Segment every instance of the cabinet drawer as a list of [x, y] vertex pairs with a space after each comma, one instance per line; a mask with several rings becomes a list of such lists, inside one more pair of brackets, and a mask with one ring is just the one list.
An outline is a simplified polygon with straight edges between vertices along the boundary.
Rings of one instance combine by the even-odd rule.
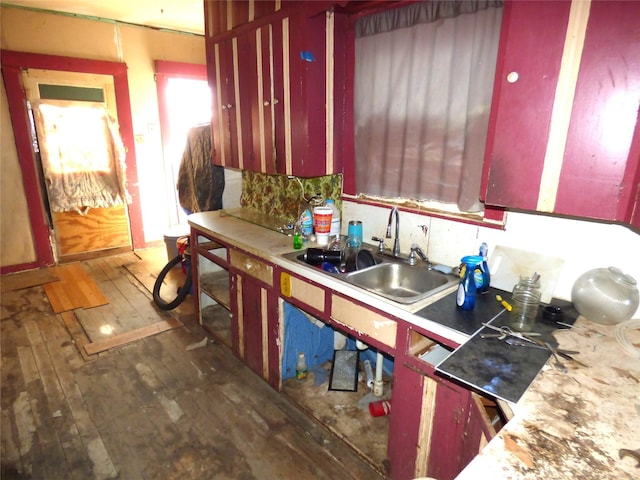
[[252, 277], [265, 283], [271, 287], [273, 284], [273, 267], [253, 257], [236, 250], [232, 250], [230, 253], [230, 260], [231, 266]]
[[331, 318], [355, 330], [366, 334], [390, 347], [395, 348], [396, 344], [397, 323], [393, 320], [387, 318], [364, 307], [357, 305], [342, 297], [334, 295], [332, 297]]
[[320, 312], [324, 312], [326, 294], [324, 289], [293, 276], [286, 272], [282, 272], [280, 289], [282, 294], [286, 297], [293, 298], [315, 309]]

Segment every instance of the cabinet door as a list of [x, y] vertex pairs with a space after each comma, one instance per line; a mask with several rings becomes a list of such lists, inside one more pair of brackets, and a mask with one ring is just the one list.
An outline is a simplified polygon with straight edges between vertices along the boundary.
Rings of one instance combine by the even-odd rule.
[[[336, 109], [344, 108], [344, 48], [335, 46], [335, 13], [325, 12], [308, 17], [306, 9], [300, 9], [295, 14], [246, 31], [233, 38], [215, 43], [215, 39], [207, 39], [207, 51], [209, 78], [213, 94], [213, 107], [214, 162], [219, 165], [256, 171], [310, 177], [342, 172], [341, 148], [335, 148], [334, 129], [342, 130], [340, 122], [334, 122]], [[341, 86], [338, 91], [333, 91], [336, 83]]]
[[571, 4], [567, 1], [556, 2], [532, 1], [528, 2], [504, 2], [503, 23], [494, 88], [494, 104], [489, 127], [488, 152], [489, 172], [486, 195], [486, 204], [536, 210], [540, 182], [550, 128], [550, 122]]
[[640, 58], [640, 43], [636, 40], [640, 5], [637, 1], [583, 2], [575, 0], [556, 2], [505, 2], [504, 19], [487, 149], [486, 204], [607, 220], [633, 222], [633, 214], [637, 207], [639, 166], [637, 125], [640, 102], [640, 63], [628, 60]]
[[[243, 60], [239, 63], [239, 85], [242, 102], [241, 122], [242, 128], [242, 139], [244, 156], [241, 160], [241, 168], [266, 173], [276, 173], [276, 152], [274, 146], [274, 108], [279, 102], [274, 83], [274, 78], [279, 76], [274, 72], [273, 49], [273, 37], [274, 31], [271, 25], [265, 25], [238, 37], [238, 57]], [[280, 71], [279, 78], [283, 77]]]
[[274, 266], [238, 249], [232, 249], [229, 254], [232, 271], [232, 291], [231, 298], [234, 323], [232, 330], [234, 352], [256, 373], [265, 379], [275, 388], [279, 388], [280, 376], [279, 351], [278, 343], [279, 333], [279, 313], [277, 292], [274, 288]]
[[239, 168], [260, 171], [260, 151], [259, 142], [260, 138], [259, 119], [262, 113], [262, 108], [258, 105], [259, 91], [262, 85], [259, 81], [262, 72], [258, 72], [258, 58], [256, 35], [256, 31], [250, 31], [233, 39], [237, 44], [237, 59], [238, 91], [241, 104], [235, 113], [239, 116], [238, 130], [239, 134], [238, 141], [242, 143], [238, 151], [239, 159]]
[[340, 58], [335, 59], [335, 14], [331, 12], [323, 12], [311, 17], [300, 15], [290, 17], [284, 33], [285, 51], [285, 61], [288, 65], [289, 78], [284, 80], [288, 83], [289, 102], [288, 107], [289, 144], [290, 154], [284, 173], [300, 176], [318, 176], [342, 172], [341, 156], [337, 155], [334, 143], [334, 130], [338, 124], [334, 123], [336, 107], [341, 105], [340, 92], [334, 92], [334, 87], [337, 82], [335, 64], [340, 64]]
[[279, 311], [277, 294], [271, 289], [266, 288], [249, 276], [236, 274], [234, 280], [236, 289], [234, 298], [237, 303], [233, 305], [236, 333], [237, 346], [234, 350], [244, 363], [276, 389], [280, 389], [281, 375], [279, 340]]
[[237, 283], [238, 299], [239, 345], [240, 356], [248, 367], [263, 378], [268, 378], [268, 362], [264, 357], [268, 351], [268, 347], [266, 339], [268, 314], [267, 309], [266, 290], [248, 276], [238, 275]]
[[638, 201], [638, 170], [640, 155], [632, 152], [633, 136], [637, 125], [640, 102], [640, 2], [617, 1], [591, 2], [582, 58], [576, 87], [574, 103], [554, 211], [558, 213], [630, 222], [634, 207]]
[[423, 477], [428, 476], [441, 479], [453, 478], [461, 471], [462, 445], [462, 440], [469, 407], [470, 392], [443, 379], [433, 376], [427, 372], [428, 368], [420, 369], [409, 362], [399, 365], [397, 356], [394, 370], [394, 388], [390, 424], [388, 449], [390, 462], [392, 466], [391, 479]]
[[240, 105], [240, 99], [237, 84], [237, 39], [233, 38], [211, 45], [207, 53], [209, 82], [212, 92], [212, 119], [213, 153], [214, 163], [223, 167], [240, 168], [240, 151], [242, 145], [237, 135], [241, 132], [239, 111]]

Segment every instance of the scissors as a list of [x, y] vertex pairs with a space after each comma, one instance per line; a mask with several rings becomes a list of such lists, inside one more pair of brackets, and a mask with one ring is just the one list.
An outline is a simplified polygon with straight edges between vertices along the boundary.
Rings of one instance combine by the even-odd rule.
[[500, 332], [496, 334], [481, 334], [481, 338], [497, 338], [501, 341], [507, 337], [513, 337], [533, 343], [538, 343], [529, 337], [539, 336], [542, 334], [535, 332], [530, 332], [524, 333], [513, 331], [510, 327], [506, 326], [497, 327], [492, 325], [488, 323], [482, 323], [483, 326], [495, 331]]
[[542, 334], [535, 332], [530, 332], [524, 333], [520, 332], [516, 332], [507, 326], [497, 327], [487, 323], [482, 323], [483, 326], [498, 332], [497, 334], [481, 334], [481, 338], [496, 338], [500, 340], [504, 340], [508, 338], [516, 338], [529, 343], [533, 346], [538, 346], [549, 351], [553, 354], [559, 355], [568, 360], [572, 361], [581, 366], [588, 366], [572, 357], [564, 351], [558, 349], [553, 347], [546, 342], [536, 338], [530, 338], [538, 336]]

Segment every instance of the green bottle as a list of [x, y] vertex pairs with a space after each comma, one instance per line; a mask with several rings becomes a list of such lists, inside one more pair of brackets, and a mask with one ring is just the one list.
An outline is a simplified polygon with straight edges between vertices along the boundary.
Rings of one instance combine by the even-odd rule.
[[303, 236], [301, 231], [299, 222], [296, 222], [294, 229], [293, 240], [293, 247], [296, 251], [302, 248], [304, 243], [303, 238]]

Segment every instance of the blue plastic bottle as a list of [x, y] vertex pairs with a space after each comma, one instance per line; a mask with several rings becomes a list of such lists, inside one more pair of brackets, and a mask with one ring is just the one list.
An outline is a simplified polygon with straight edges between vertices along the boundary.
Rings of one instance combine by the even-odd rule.
[[461, 280], [457, 291], [456, 302], [459, 309], [466, 310], [473, 310], [475, 305], [476, 295], [477, 290], [475, 276], [475, 271], [482, 259], [480, 256], [467, 256], [462, 258], [461, 275]]

